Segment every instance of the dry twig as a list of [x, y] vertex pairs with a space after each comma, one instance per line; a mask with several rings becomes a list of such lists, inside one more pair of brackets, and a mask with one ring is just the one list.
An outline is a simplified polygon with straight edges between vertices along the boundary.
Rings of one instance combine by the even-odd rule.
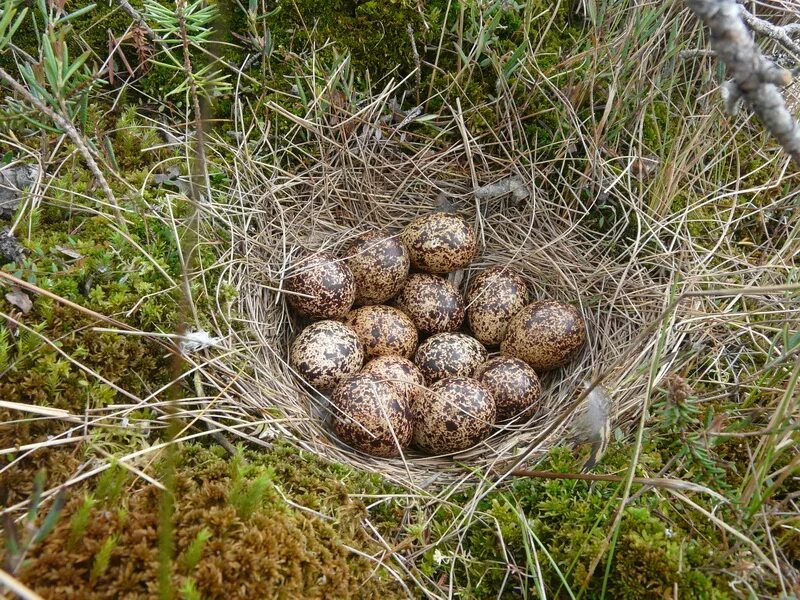
[[[791, 83], [791, 73], [764, 57], [745, 25], [744, 13], [735, 0], [688, 0], [688, 5], [694, 13], [710, 30], [712, 47], [725, 64], [733, 79], [722, 87], [726, 110], [734, 115], [738, 104], [742, 98], [748, 104], [797, 165], [800, 166], [800, 127], [788, 109], [778, 87]], [[765, 27], [765, 22], [755, 19], [750, 15], [752, 24], [773, 36], [778, 35], [782, 37], [781, 42], [798, 48], [785, 32], [781, 32], [773, 26]]]

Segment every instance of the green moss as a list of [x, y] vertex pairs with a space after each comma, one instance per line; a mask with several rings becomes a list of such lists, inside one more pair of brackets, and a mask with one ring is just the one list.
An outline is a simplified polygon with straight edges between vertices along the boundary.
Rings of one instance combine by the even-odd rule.
[[[575, 594], [585, 585], [585, 597], [600, 597], [608, 558], [606, 542], [618, 503], [620, 484], [606, 484], [577, 481], [521, 478], [515, 481], [508, 489], [491, 494], [480, 504], [480, 516], [475, 518], [458, 549], [449, 542], [436, 545], [423, 557], [422, 568], [432, 578], [446, 575], [452, 567], [452, 556], [469, 557], [455, 562], [456, 584], [471, 598], [496, 598], [502, 589], [509, 598], [520, 583], [515, 571], [508, 568], [510, 561], [532, 577], [541, 572], [543, 586], [553, 597], [566, 597], [565, 582]], [[729, 597], [716, 550], [720, 536], [709, 527], [700, 534], [691, 527], [684, 528], [672, 505], [654, 494], [645, 494], [625, 510], [607, 585], [607, 597], [629, 599], [666, 597], [677, 584], [683, 597], [701, 599]], [[458, 507], [469, 500], [468, 494], [451, 497], [452, 505], [440, 508], [430, 529], [432, 538], [448, 532], [447, 526], [461, 514]], [[555, 448], [540, 469], [575, 472], [580, 466], [566, 448]], [[615, 447], [604, 457], [605, 470], [618, 473], [624, 470], [629, 456], [627, 448]], [[656, 447], [649, 444], [642, 450], [641, 463], [652, 470], [659, 469], [664, 460]]]
[[[28, 256], [18, 264], [5, 265], [4, 270], [64, 299], [101, 314], [111, 316], [143, 331], [175, 330], [178, 322], [180, 297], [171, 281], [179, 280], [182, 268], [172, 228], [142, 210], [146, 199], [131, 194], [127, 186], [116, 180], [110, 180], [120, 201], [137, 212], [128, 212], [130, 225], [127, 237], [119, 233], [108, 218], [94, 215], [96, 191], [93, 179], [74, 158], [48, 186], [47, 204], [22, 218], [17, 234], [26, 247]], [[108, 323], [42, 295], [29, 293], [33, 306], [25, 315], [4, 298], [9, 287], [0, 283], [0, 309], [18, 321], [0, 323], [0, 396], [5, 400], [66, 410], [75, 416], [119, 402], [129, 403], [132, 398], [144, 397], [174, 380], [167, 349], [145, 337], [98, 331], [97, 327], [108, 327]], [[127, 414], [131, 426], [123, 427], [112, 421], [105, 427], [92, 429], [88, 441], [40, 450], [0, 472], [0, 485], [10, 491], [9, 503], [23, 500], [30, 492], [34, 473], [45, 467], [53, 484], [61, 483], [74, 473], [79, 462], [99, 449], [109, 454], [126, 453], [152, 442], [147, 432], [138, 425], [140, 419], [154, 416], [138, 410]], [[143, 127], [129, 110], [116, 124], [117, 158], [130, 169], [126, 173], [129, 183], [140, 182], [154, 161], [166, 158], [165, 150], [151, 153], [142, 151], [155, 140], [153, 130]], [[3, 409], [0, 413], [0, 448], [43, 441], [76, 425], [59, 419], [31, 419], [22, 413]], [[164, 191], [147, 187], [148, 211], [163, 209]], [[192, 289], [201, 315], [208, 314], [208, 297], [196, 286]], [[213, 246], [202, 247], [198, 253], [206, 266], [214, 262]], [[172, 209], [179, 220], [191, 210], [188, 203], [172, 202]], [[2, 467], [19, 456], [13, 453], [0, 459]], [[206, 281], [213, 287], [216, 273], [211, 270]], [[65, 156], [72, 151], [64, 147]]]
[[[360, 72], [369, 71], [373, 77], [380, 78], [399, 65], [401, 75], [413, 67], [413, 55], [410, 37], [406, 28], [410, 25], [414, 30], [421, 30], [421, 18], [415, 3], [410, 0], [299, 0], [280, 0], [274, 4], [277, 12], [265, 20], [272, 33], [277, 48], [303, 53], [314, 47], [320, 50], [327, 42], [333, 42], [340, 52], [349, 52], [355, 68]], [[326, 52], [319, 55], [324, 59]]]
[[[386, 598], [405, 597], [395, 581], [370, 561], [348, 551], [346, 545], [371, 553], [377, 550], [359, 525], [365, 509], [357, 503], [345, 511], [351, 503], [339, 478], [331, 478], [333, 468], [283, 445], [266, 452], [246, 452], [230, 463], [220, 458], [218, 449], [187, 444], [178, 451], [173, 529], [173, 564], [170, 577], [175, 589], [189, 585], [204, 599], [297, 598]], [[45, 542], [34, 548], [20, 578], [46, 598], [56, 597], [67, 588], [86, 599], [109, 597], [147, 596], [153, 593], [157, 567], [158, 505], [160, 493], [154, 486], [139, 485], [136, 493], [123, 495], [124, 519], [115, 504], [100, 499], [88, 505], [81, 497], [68, 503], [62, 519]], [[336, 505], [325, 503], [319, 510], [335, 519], [327, 520], [285, 504], [284, 496], [299, 504], [298, 486], [312, 486], [324, 498], [326, 489], [337, 498]], [[252, 496], [247, 516], [241, 514], [234, 508], [237, 482], [270, 480], [273, 490]], [[297, 474], [286, 465], [285, 458], [292, 454], [311, 467]], [[70, 523], [79, 520], [84, 533], [70, 546]], [[118, 487], [131, 484], [122, 478]], [[358, 480], [364, 476], [347, 473]]]

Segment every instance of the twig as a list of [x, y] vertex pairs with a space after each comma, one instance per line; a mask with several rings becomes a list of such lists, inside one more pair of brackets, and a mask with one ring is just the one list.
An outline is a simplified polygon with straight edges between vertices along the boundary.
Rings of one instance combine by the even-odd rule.
[[[522, 468], [511, 471], [511, 476], [522, 477], [552, 479], [580, 480], [585, 481], [623, 482], [627, 479], [621, 476], [585, 473], [567, 473], [532, 470]], [[708, 494], [724, 503], [730, 503], [725, 497], [711, 489], [691, 482], [666, 478], [654, 478], [632, 477], [632, 483], [646, 486], [677, 490], [689, 490]]]
[[[763, 56], [744, 23], [744, 12], [735, 0], [688, 0], [689, 8], [711, 31], [711, 45], [726, 66], [733, 79], [723, 87], [727, 112], [735, 113], [739, 100], [743, 98], [789, 155], [800, 167], [800, 128], [789, 111], [777, 86], [787, 86], [791, 81], [791, 73], [779, 67]], [[776, 31], [757, 24], [766, 31]], [[783, 31], [785, 39], [794, 44]]]
[[0, 569], [0, 587], [3, 587], [16, 594], [23, 600], [43, 600], [42, 597], [2, 569]]
[[798, 60], [800, 60], [800, 44], [791, 39], [790, 33], [796, 33], [800, 28], [800, 24], [792, 24], [785, 26], [781, 26], [775, 25], [750, 13], [744, 6], [740, 5], [739, 8], [742, 18], [745, 22], [753, 31], [767, 36], [781, 44], [787, 50], [793, 53]]
[[708, 518], [712, 522], [729, 533], [740, 541], [749, 546], [756, 556], [765, 564], [769, 567], [772, 572], [777, 574], [779, 570], [778, 566], [768, 559], [768, 558], [754, 541], [743, 534], [712, 513], [697, 504], [687, 497], [675, 490], [669, 490], [673, 495]]
[[17, 53], [26, 61], [32, 64], [37, 62], [33, 57], [24, 50], [12, 42], [9, 42], [8, 45], [13, 51]]
[[407, 28], [407, 32], [409, 36], [415, 63], [416, 102], [419, 106], [420, 102], [421, 72], [421, 62], [415, 39], [414, 32], [412, 25], [408, 22]]
[[152, 40], [159, 41], [159, 39], [154, 31], [149, 26], [141, 14], [126, 0], [117, 0], [117, 2], [122, 9], [137, 23]]
[[127, 231], [126, 223], [114, 194], [93, 156], [89, 148], [85, 143], [82, 137], [72, 123], [39, 100], [2, 68], [0, 68], [0, 77], [15, 91], [22, 96], [37, 109], [46, 115], [69, 136], [83, 157], [89, 169], [100, 184], [107, 199], [113, 207], [118, 224], [123, 231]]
[[679, 58], [683, 60], [695, 58], [710, 57], [715, 57], [716, 53], [712, 50], [706, 49], [701, 49], [693, 49], [683, 50], [678, 53]]

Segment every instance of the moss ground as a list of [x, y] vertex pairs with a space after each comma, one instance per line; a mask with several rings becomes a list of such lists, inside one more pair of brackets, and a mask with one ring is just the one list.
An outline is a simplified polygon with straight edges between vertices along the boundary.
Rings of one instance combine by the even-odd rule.
[[[358, 524], [366, 512], [364, 504], [350, 498], [347, 488], [339, 480], [343, 470], [302, 455], [280, 444], [267, 451], [243, 451], [228, 460], [222, 447], [187, 444], [181, 447], [177, 460], [171, 524], [174, 532], [170, 573], [171, 585], [186, 597], [194, 590], [201, 598], [403, 598], [401, 586], [369, 560], [348, 550], [351, 546], [369, 552], [373, 543]], [[160, 512], [161, 492], [153, 486], [134, 485], [121, 467], [114, 467], [102, 476], [95, 487], [84, 495], [74, 494], [56, 527], [20, 573], [21, 579], [36, 588], [43, 597], [122, 598], [152, 597], [158, 594]], [[311, 490], [315, 491], [311, 507], [319, 516], [290, 507], [284, 499], [304, 501]], [[375, 486], [368, 475], [352, 474], [355, 484], [367, 488]]]
[[[484, 498], [477, 519], [459, 547], [450, 537], [433, 546], [458, 516], [470, 489], [433, 514], [401, 496], [369, 510], [360, 497], [395, 491], [377, 475], [353, 471], [276, 443], [268, 449], [239, 449], [233, 458], [217, 445], [182, 443], [172, 458], [161, 456], [142, 467], [157, 476], [173, 469], [174, 486], [165, 492], [117, 467], [69, 489], [65, 505], [50, 534], [30, 547], [15, 575], [45, 598], [187, 598], [406, 598], [406, 592], [391, 574], [365, 556], [378, 556], [382, 550], [361, 526], [366, 516], [390, 542], [413, 541], [403, 552], [433, 582], [453, 574], [462, 598], [529, 598], [545, 587], [550, 597], [669, 598], [677, 588], [682, 598], [715, 599], [739, 597], [730, 586], [731, 578], [745, 580], [765, 597], [781, 589], [770, 573], [754, 572], [747, 549], [666, 493], [650, 490], [638, 493], [621, 509], [619, 483], [519, 479]], [[435, 91], [425, 110], [436, 113], [455, 92], [478, 111], [470, 111], [469, 131], [480, 134], [500, 125], [496, 95], [500, 72], [511, 81], [526, 78], [517, 51], [531, 38], [539, 42], [533, 72], [572, 92], [578, 121], [596, 119], [609, 95], [608, 79], [584, 77], [595, 67], [585, 55], [587, 26], [565, 2], [552, 14], [549, 3], [531, 1], [527, 11], [498, 8], [490, 31], [477, 25], [478, 3], [398, 0], [279, 0], [257, 19], [255, 32], [270, 32], [270, 55], [249, 67], [247, 92], [256, 106], [271, 99], [298, 115], [307, 109], [297, 88], [310, 84], [309, 64], [332, 65], [349, 55], [353, 90], [372, 91], [379, 81], [411, 74], [419, 57], [422, 71], [409, 96]], [[144, 151], [160, 144], [160, 134], [146, 122], [158, 100], [168, 116], [180, 108], [179, 101], [165, 96], [176, 84], [176, 75], [156, 65], [139, 75], [132, 90], [103, 86], [98, 104], [116, 96], [140, 107], [92, 113], [92, 134], [107, 163], [118, 167], [123, 180], [111, 180], [115, 191], [131, 211], [127, 238], [104, 216], [97, 216], [86, 199], [98, 195], [93, 179], [67, 146], [57, 155], [67, 161], [39, 208], [25, 211], [18, 232], [29, 258], [3, 270], [77, 304], [145, 331], [173, 331], [180, 320], [180, 292], [169, 280], [180, 281], [181, 267], [174, 231], [153, 215], [169, 204], [179, 218], [190, 210], [174, 198], [172, 186], [145, 184], [150, 170], [162, 171], [182, 158], [165, 149]], [[0, 310], [7, 316], [0, 328], [0, 399], [66, 410], [77, 416], [118, 403], [145, 396], [173, 381], [172, 362], [164, 347], [142, 337], [95, 331], [108, 324], [35, 294], [27, 315], [1, 297]], [[753, 446], [745, 437], [714, 441], [705, 435], [711, 423], [728, 409], [722, 404], [701, 407], [664, 392], [655, 405], [641, 452], [638, 475], [651, 476], [668, 467], [671, 474], [726, 491], [733, 503], [718, 510], [727, 521], [749, 529], [754, 519], [736, 503]], [[0, 458], [2, 502], [10, 506], [34, 495], [36, 473], [45, 471], [48, 486], [60, 485], [98, 458], [133, 452], [164, 440], [164, 432], [139, 430], [135, 418], [152, 416], [144, 410], [129, 417], [132, 424], [96, 431], [74, 443], [37, 450], [19, 461], [14, 451]], [[667, 153], [680, 133], [673, 114], [675, 97], [649, 103], [643, 113], [621, 110], [608, 126], [612, 146], [639, 126], [646, 150]], [[545, 148], [570, 136], [569, 111], [549, 109], [540, 87], [517, 86], [514, 91], [528, 144]], [[94, 12], [71, 23], [75, 46], [90, 49], [98, 65], [108, 56], [108, 30], [120, 38], [132, 23], [116, 5], [99, 3]], [[0, 448], [12, 448], [61, 435], [76, 424], [20, 418], [20, 412], [0, 408]], [[219, 33], [227, 44], [216, 52], [232, 64], [243, 64], [245, 42], [229, 34], [249, 35], [248, 11], [235, 0], [220, 0]], [[719, 181], [728, 181], [735, 170], [751, 174], [740, 184], [751, 189], [770, 180], [759, 155], [747, 155], [747, 130], [734, 143], [742, 152], [720, 167]], [[621, 431], [597, 471], [619, 475], [628, 467], [633, 451]], [[780, 545], [788, 560], [800, 560], [800, 522], [779, 511]], [[578, 472], [581, 462], [562, 446], [551, 451], [541, 469]], [[688, 228], [700, 243], [714, 243], [712, 217], [701, 209]], [[232, 98], [223, 94], [214, 103], [218, 131], [225, 131]], [[202, 322], [213, 311], [208, 284], [193, 293]], [[745, 222], [733, 235], [747, 244], [763, 242], [763, 232]], [[610, 527], [620, 509], [623, 513], [613, 560], [607, 561]], [[36, 36], [27, 28], [14, 39], [21, 48], [38, 56]], [[687, 187], [669, 201], [671, 211], [683, 210], [698, 190]], [[730, 203], [765, 202], [783, 191], [730, 197]], [[597, 207], [587, 220], [602, 229], [614, 207]], [[773, 502], [788, 502], [797, 491], [797, 480], [790, 477]], [[0, 123], [3, 132], [14, 131], [17, 115], [6, 110]], [[212, 244], [201, 251], [203, 264], [214, 264], [216, 252]], [[457, 40], [475, 55], [469, 60], [451, 48]], [[763, 428], [769, 417], [755, 412], [750, 425]], [[18, 147], [8, 143], [0, 155], [19, 158]], [[173, 532], [165, 559], [162, 546], [165, 527]], [[47, 133], [27, 137], [30, 148], [41, 144]], [[137, 48], [127, 43], [123, 52], [134, 62]], [[409, 132], [424, 136], [429, 125], [417, 124]], [[0, 65], [9, 70], [14, 64], [6, 53]], [[780, 372], [772, 384], [779, 385], [788, 374]], [[696, 394], [715, 391], [699, 384]], [[13, 557], [7, 544], [0, 558]], [[455, 553], [469, 560], [450, 563]], [[698, 358], [697, 374], [708, 367]]]

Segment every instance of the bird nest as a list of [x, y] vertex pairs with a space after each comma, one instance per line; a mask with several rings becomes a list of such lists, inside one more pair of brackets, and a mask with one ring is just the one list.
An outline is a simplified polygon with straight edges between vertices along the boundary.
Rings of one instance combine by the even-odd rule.
[[[307, 118], [294, 117], [273, 105], [273, 116], [294, 122], [279, 148], [265, 143], [266, 132], [242, 129], [237, 152], [231, 162], [233, 207], [223, 216], [231, 225], [232, 242], [225, 280], [236, 285], [238, 302], [227, 325], [236, 344], [236, 401], [226, 412], [237, 420], [229, 430], [263, 444], [279, 436], [317, 455], [355, 467], [377, 471], [396, 482], [415, 488], [446, 485], [465, 478], [507, 472], [512, 466], [534, 460], [569, 436], [578, 415], [582, 432], [597, 442], [610, 422], [621, 426], [640, 416], [644, 398], [667, 365], [681, 337], [680, 327], [661, 326], [677, 316], [669, 303], [674, 285], [670, 254], [639, 244], [640, 232], [650, 226], [639, 197], [618, 192], [613, 182], [572, 170], [569, 161], [542, 162], [534, 149], [520, 149], [513, 140], [514, 131], [471, 136], [465, 116], [424, 117], [424, 124], [391, 111], [384, 95], [345, 115], [333, 107]], [[284, 283], [299, 252], [338, 251], [360, 233], [375, 227], [398, 233], [412, 218], [436, 210], [456, 211], [474, 226], [480, 253], [469, 267], [449, 276], [462, 289], [478, 270], [498, 265], [514, 267], [528, 281], [534, 299], [557, 299], [579, 306], [588, 326], [588, 343], [574, 361], [543, 376], [542, 409], [525, 420], [497, 426], [489, 438], [467, 451], [448, 457], [427, 457], [411, 449], [394, 459], [370, 457], [343, 444], [331, 429], [329, 400], [309, 390], [288, 365], [288, 348], [303, 326], [287, 307]], [[586, 413], [587, 398], [610, 401]], [[601, 381], [607, 394], [588, 393]]]

